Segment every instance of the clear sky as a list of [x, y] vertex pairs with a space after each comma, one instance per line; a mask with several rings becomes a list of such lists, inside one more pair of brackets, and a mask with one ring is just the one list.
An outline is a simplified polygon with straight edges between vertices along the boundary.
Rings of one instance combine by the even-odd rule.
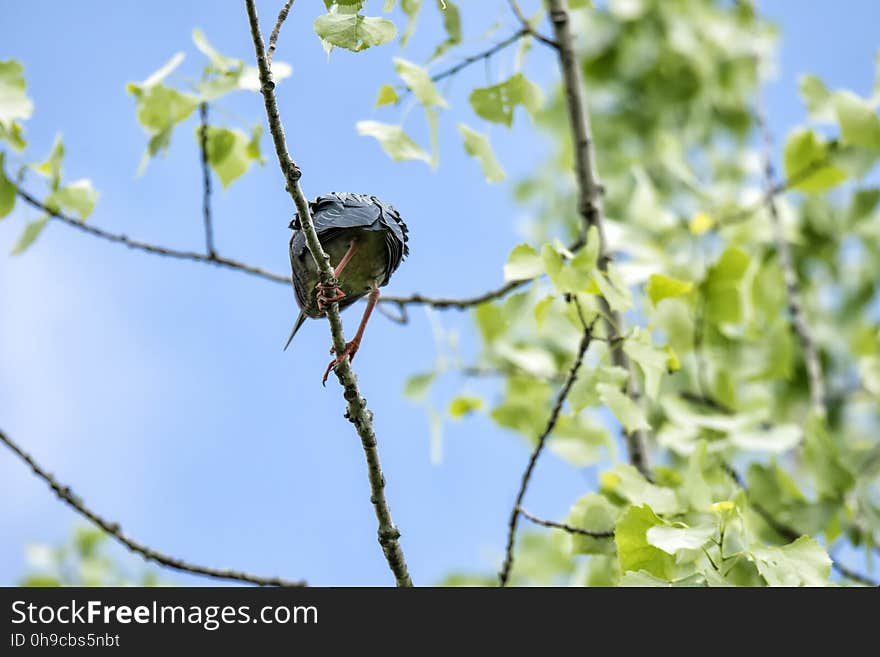
[[[297, 312], [291, 289], [234, 272], [129, 251], [52, 223], [26, 255], [6, 257], [31, 212], [20, 208], [0, 223], [0, 427], [95, 508], [142, 542], [191, 561], [332, 585], [392, 584], [378, 545], [362, 449], [343, 413], [337, 384], [319, 385], [330, 341], [325, 324], [309, 322], [286, 354], [279, 350]], [[90, 223], [142, 239], [180, 248], [202, 248], [200, 173], [192, 119], [176, 131], [169, 154], [134, 176], [147, 139], [137, 124], [125, 83], [143, 79], [177, 51], [188, 52], [177, 81], [196, 78], [203, 60], [190, 41], [191, 28], [201, 27], [220, 52], [251, 60], [252, 50], [242, 1], [60, 2], [3, 0], [0, 4], [0, 58], [22, 60], [36, 109], [26, 128], [33, 159], [44, 156], [59, 131], [67, 143], [66, 177], [91, 177], [102, 196]], [[521, 216], [510, 199], [510, 183], [485, 187], [474, 161], [464, 155], [454, 124], [461, 119], [489, 133], [511, 180], [524, 173], [546, 147], [521, 115], [512, 130], [481, 125], [466, 104], [467, 87], [510, 73], [514, 50], [494, 59], [490, 68], [474, 66], [446, 90], [453, 108], [441, 118], [441, 166], [434, 172], [422, 163], [394, 164], [353, 126], [360, 118], [395, 121], [398, 109], [372, 111], [378, 85], [393, 80], [392, 47], [326, 57], [310, 26], [323, 4], [299, 0], [285, 27], [276, 58], [292, 63], [295, 73], [277, 88], [291, 150], [304, 171], [303, 185], [309, 197], [331, 190], [369, 192], [393, 203], [410, 224], [412, 254], [393, 278], [387, 292], [466, 296], [501, 281], [501, 266], [511, 247], [522, 240]], [[462, 352], [473, 351], [466, 314], [415, 312], [405, 328], [377, 316], [354, 365], [373, 412], [391, 505], [416, 584], [430, 584], [452, 569], [494, 569], [501, 554], [508, 512], [528, 453], [524, 441], [479, 417], [444, 425], [442, 461], [432, 462], [425, 409], [401, 398], [406, 376], [431, 366], [437, 355], [431, 325], [462, 334]], [[779, 140], [805, 116], [797, 95], [797, 75], [818, 73], [831, 87], [848, 86], [865, 95], [873, 82], [879, 12], [873, 0], [763, 1], [762, 9], [783, 28], [778, 77], [766, 92], [771, 124]], [[214, 195], [216, 243], [220, 253], [287, 274], [287, 225], [293, 212], [265, 137], [268, 164]], [[64, 540], [79, 519], [17, 460], [0, 450], [0, 584], [13, 583], [25, 570], [24, 545]], [[531, 511], [559, 518], [594, 481], [594, 471], [577, 471], [549, 454], [541, 462], [527, 500]], [[501, 0], [462, 1], [467, 50], [476, 51], [484, 29], [499, 20], [498, 39], [517, 28]], [[259, 95], [241, 92], [214, 114], [223, 122], [264, 121]], [[404, 56], [422, 62], [439, 39], [441, 27], [432, 6], [426, 6], [417, 35]], [[546, 88], [557, 75], [550, 55], [535, 47], [526, 68]], [[433, 396], [439, 406], [463, 383], [448, 375]], [[422, 116], [412, 111], [406, 127], [425, 143]], [[178, 583], [207, 584], [211, 581], [164, 571], [163, 578]], [[280, 3], [258, 2], [265, 28]], [[350, 333], [358, 321], [355, 309], [344, 316]], [[485, 384], [465, 383], [474, 391], [489, 391]]]

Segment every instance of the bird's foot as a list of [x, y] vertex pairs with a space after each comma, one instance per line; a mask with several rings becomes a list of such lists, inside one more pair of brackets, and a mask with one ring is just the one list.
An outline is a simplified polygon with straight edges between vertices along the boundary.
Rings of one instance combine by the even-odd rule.
[[[322, 385], [325, 385], [331, 371], [347, 357], [351, 363], [360, 345], [360, 340], [353, 340], [347, 343], [342, 353], [340, 354], [329, 363], [322, 378]], [[331, 354], [335, 354], [335, 347], [331, 347], [330, 352]]]
[[326, 289], [323, 283], [319, 282], [316, 286], [317, 294], [316, 298], [318, 307], [318, 309], [322, 312], [326, 311], [327, 307], [333, 303], [343, 300], [346, 296], [344, 292], [337, 285], [333, 284], [332, 288]]

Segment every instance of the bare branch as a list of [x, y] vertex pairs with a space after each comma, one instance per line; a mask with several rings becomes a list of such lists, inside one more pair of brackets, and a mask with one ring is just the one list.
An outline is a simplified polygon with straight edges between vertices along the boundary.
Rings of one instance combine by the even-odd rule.
[[204, 102], [199, 105], [200, 117], [199, 138], [200, 156], [203, 178], [203, 214], [206, 244], [206, 251], [209, 257], [216, 258], [216, 253], [214, 246], [210, 199], [211, 193], [211, 178], [208, 157], [207, 137], [208, 129], [208, 105]]
[[[349, 358], [344, 358], [334, 369], [342, 386], [347, 404], [346, 418], [356, 426], [367, 460], [372, 502], [379, 526], [378, 537], [387, 562], [395, 577], [398, 586], [413, 586], [399, 541], [400, 532], [393, 522], [385, 494], [385, 480], [380, 464], [376, 438], [372, 421], [373, 416], [360, 392]], [[322, 283], [330, 290], [336, 283], [328, 256], [323, 250], [314, 227], [308, 203], [299, 183], [301, 172], [288, 151], [276, 99], [270, 68], [266, 57], [262, 35], [260, 31], [254, 0], [246, 0], [246, 7], [259, 71], [261, 86], [270, 131], [275, 146], [276, 154], [290, 194], [296, 206], [309, 250], [320, 272]], [[344, 354], [346, 345], [337, 303], [332, 303], [326, 311], [336, 354]]]
[[808, 377], [812, 412], [822, 417], [826, 417], [827, 412], [825, 387], [821, 362], [812, 330], [807, 321], [803, 310], [802, 295], [790, 248], [785, 236], [781, 220], [773, 193], [776, 187], [774, 180], [775, 176], [772, 158], [773, 150], [773, 143], [763, 105], [760, 100], [756, 114], [758, 124], [763, 136], [764, 148], [764, 174], [766, 190], [765, 196], [770, 218], [773, 226], [778, 260], [783, 273], [792, 325], [802, 348]]
[[563, 523], [560, 523], [539, 518], [531, 514], [524, 509], [520, 507], [519, 512], [521, 515], [533, 523], [545, 527], [562, 530], [568, 533], [595, 538], [614, 538], [614, 530], [602, 531], [596, 531], [588, 530]]
[[[467, 57], [456, 64], [431, 76], [432, 81], [437, 82], [455, 75], [464, 69], [478, 62], [487, 60], [502, 50], [524, 38], [529, 35], [529, 31], [525, 29], [521, 29], [500, 42], [483, 51]], [[402, 96], [408, 95], [411, 91], [405, 84], [398, 86]]]
[[565, 401], [575, 381], [587, 350], [592, 340], [593, 324], [587, 327], [580, 342], [577, 354], [566, 379], [559, 392], [544, 430], [538, 439], [522, 477], [520, 486], [508, 523], [508, 531], [505, 558], [499, 576], [499, 586], [503, 587], [507, 585], [513, 564], [515, 539], [519, 516], [522, 511], [521, 507], [536, 464], [544, 448], [548, 438], [554, 429], [561, 413]]
[[16, 186], [16, 194], [30, 205], [44, 212], [54, 219], [83, 232], [108, 241], [122, 244], [130, 248], [166, 257], [201, 262], [244, 272], [277, 283], [290, 284], [290, 278], [221, 256], [213, 256], [191, 251], [184, 251], [151, 244], [131, 239], [123, 234], [112, 233], [85, 223], [49, 207], [21, 188]]
[[272, 59], [275, 51], [279, 34], [282, 26], [287, 17], [294, 2], [294, 0], [286, 0], [286, 1], [279, 13], [274, 27], [270, 35], [266, 57], [267, 63], [271, 66]]
[[0, 429], [0, 441], [29, 466], [35, 475], [44, 481], [60, 499], [84, 517], [131, 550], [146, 559], [172, 569], [213, 578], [239, 581], [264, 586], [302, 587], [306, 585], [304, 581], [292, 581], [274, 577], [262, 577], [239, 571], [210, 568], [193, 564], [160, 552], [134, 540], [125, 534], [118, 523], [110, 521], [94, 512], [67, 486], [62, 485], [49, 473], [40, 466], [36, 461]]
[[517, 0], [508, 0], [510, 7], [522, 25], [523, 31], [548, 46], [555, 49], [559, 48], [558, 42], [544, 36], [537, 31], [526, 17], [523, 12]]
[[[579, 200], [578, 209], [584, 220], [584, 229], [595, 226], [598, 232], [600, 241], [600, 268], [606, 268], [610, 260], [603, 228], [602, 187], [598, 174], [580, 64], [574, 49], [574, 42], [569, 23], [568, 0], [549, 0], [550, 16], [553, 25], [564, 85], [575, 154], [576, 173], [579, 190]], [[636, 430], [625, 434], [630, 461], [649, 481], [653, 479], [647, 457], [644, 431]], [[613, 363], [627, 371], [626, 393], [635, 403], [640, 403], [641, 396], [637, 374], [633, 365], [624, 351], [622, 342], [612, 346], [611, 352]], [[602, 307], [612, 333], [623, 335], [625, 331], [622, 316], [610, 308], [603, 296]]]
[[419, 294], [415, 294], [403, 297], [397, 296], [384, 296], [379, 299], [379, 303], [391, 303], [399, 305], [427, 305], [437, 309], [456, 309], [463, 310], [504, 297], [511, 292], [529, 283], [534, 279], [508, 282], [499, 287], [479, 295], [471, 297], [457, 298], [429, 297]]

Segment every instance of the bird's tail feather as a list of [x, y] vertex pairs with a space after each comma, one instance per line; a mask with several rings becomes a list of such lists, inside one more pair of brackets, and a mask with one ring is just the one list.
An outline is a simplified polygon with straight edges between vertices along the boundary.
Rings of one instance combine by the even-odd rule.
[[295, 335], [307, 318], [306, 312], [301, 311], [285, 344], [282, 350], [287, 350], [290, 343]]

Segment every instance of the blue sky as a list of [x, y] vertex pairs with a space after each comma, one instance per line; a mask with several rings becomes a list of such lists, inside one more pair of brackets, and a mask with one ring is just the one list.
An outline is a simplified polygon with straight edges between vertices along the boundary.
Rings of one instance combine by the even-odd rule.
[[[324, 323], [309, 322], [286, 354], [279, 350], [296, 313], [291, 289], [236, 273], [129, 251], [52, 223], [26, 255], [0, 259], [0, 426], [96, 509], [144, 543], [193, 561], [333, 585], [383, 585], [393, 582], [378, 548], [361, 446], [342, 412], [338, 386], [319, 386], [330, 340]], [[46, 154], [57, 132], [65, 135], [67, 179], [90, 177], [102, 195], [92, 223], [145, 240], [181, 248], [202, 248], [200, 173], [192, 120], [177, 130], [169, 154], [134, 176], [147, 139], [137, 124], [125, 83], [143, 79], [178, 50], [188, 54], [177, 80], [197, 77], [202, 61], [189, 36], [199, 26], [221, 52], [250, 60], [253, 51], [241, 2], [65, 3], [38, 1], [3, 3], [0, 57], [22, 60], [36, 109], [26, 128], [33, 160]], [[310, 27], [322, 4], [299, 1], [285, 27], [276, 58], [292, 63], [295, 74], [277, 88], [291, 150], [304, 172], [303, 185], [309, 197], [331, 190], [366, 191], [394, 203], [410, 224], [412, 253], [394, 278], [387, 292], [462, 295], [481, 291], [501, 279], [501, 263], [521, 237], [522, 214], [510, 200], [510, 183], [485, 187], [475, 162], [464, 155], [454, 123], [463, 119], [489, 135], [512, 180], [525, 173], [545, 147], [522, 115], [511, 131], [483, 125], [467, 109], [466, 89], [511, 73], [513, 50], [469, 71], [445, 90], [453, 107], [441, 120], [441, 166], [434, 172], [421, 163], [395, 164], [352, 126], [363, 118], [394, 121], [398, 110], [372, 111], [378, 85], [394, 79], [390, 57], [397, 47], [326, 57]], [[524, 442], [480, 417], [444, 426], [442, 462], [432, 463], [426, 412], [400, 396], [406, 376], [431, 366], [436, 356], [431, 321], [462, 335], [462, 350], [472, 349], [469, 318], [452, 310], [433, 318], [417, 309], [406, 328], [376, 316], [354, 365], [375, 418], [390, 502], [416, 584], [429, 584], [453, 569], [493, 570], [503, 545], [506, 518], [528, 452]], [[767, 90], [768, 111], [778, 140], [805, 117], [797, 93], [797, 75], [813, 71], [833, 87], [848, 86], [865, 95], [873, 82], [877, 10], [872, 0], [793, 2], [766, 0], [761, 8], [783, 28], [778, 78]], [[291, 205], [264, 137], [269, 163], [214, 196], [216, 244], [220, 253], [286, 274]], [[25, 570], [24, 545], [64, 540], [79, 519], [17, 460], [0, 451], [0, 583], [13, 583]], [[561, 517], [593, 479], [547, 454], [529, 491], [528, 508], [548, 517]], [[465, 50], [476, 50], [485, 27], [500, 20], [499, 38], [517, 28], [501, 0], [464, 3]], [[242, 92], [213, 114], [221, 121], [246, 127], [263, 119], [260, 97]], [[422, 62], [440, 39], [440, 22], [429, 5], [405, 57]], [[551, 56], [535, 47], [527, 65], [527, 73], [547, 87], [557, 75]], [[0, 254], [7, 254], [31, 212], [20, 208], [0, 224]], [[424, 143], [423, 118], [412, 111], [405, 126]], [[179, 583], [208, 584], [207, 580], [164, 571], [163, 578]], [[266, 31], [278, 3], [258, 2]], [[438, 389], [438, 404], [462, 383], [452, 377]], [[356, 309], [344, 316], [350, 333], [358, 322]]]

